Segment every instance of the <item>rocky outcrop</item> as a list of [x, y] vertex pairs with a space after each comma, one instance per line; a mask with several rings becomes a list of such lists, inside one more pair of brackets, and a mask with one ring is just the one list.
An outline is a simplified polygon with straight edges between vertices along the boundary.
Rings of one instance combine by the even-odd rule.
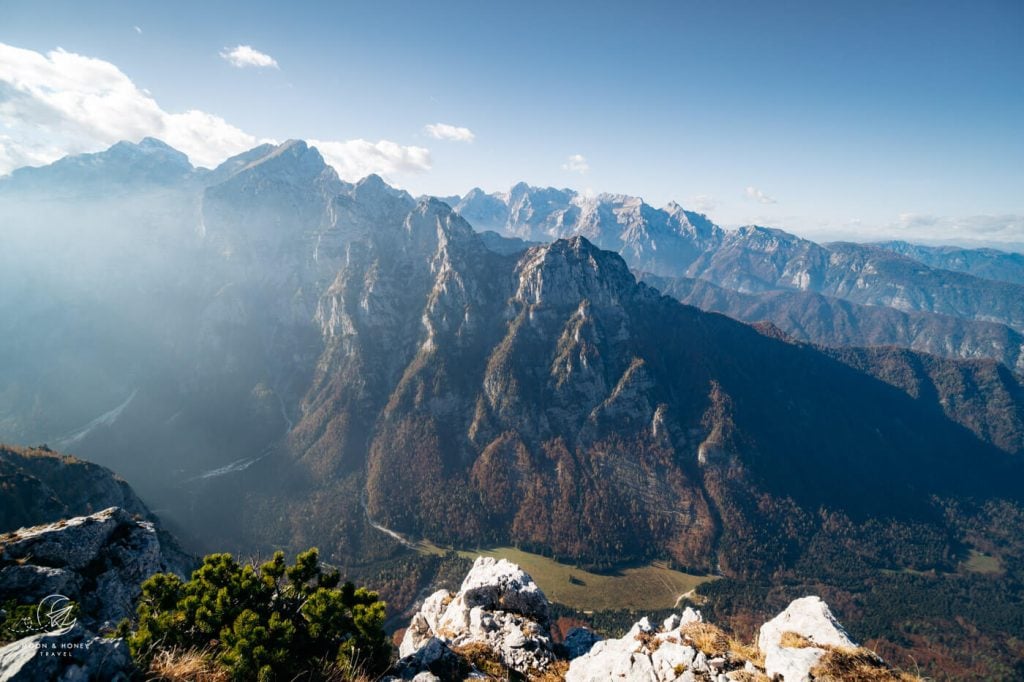
[[[37, 605], [32, 618], [26, 619], [24, 631], [34, 633], [0, 649], [0, 682], [39, 680], [71, 682], [130, 680], [137, 673], [124, 640], [104, 638], [98, 634], [115, 626], [122, 619], [132, 615], [144, 581], [156, 572], [187, 573], [192, 561], [157, 524], [116, 506], [97, 513], [24, 529], [0, 535], [0, 604], [13, 600], [22, 605]], [[66, 613], [62, 607], [76, 605], [78, 610]]]
[[693, 682], [698, 680], [741, 679], [729, 674], [736, 672], [751, 673], [757, 670], [753, 663], [735, 651], [730, 650], [730, 641], [717, 629], [704, 623], [700, 612], [687, 607], [681, 616], [671, 616], [659, 626], [653, 626], [647, 618], [641, 618], [623, 638], [598, 641], [586, 654], [572, 660], [566, 676], [566, 682], [603, 682], [607, 680], [666, 681], [678, 680]]
[[60, 634], [39, 634], [19, 640], [0, 649], [0, 682], [32, 682], [46, 680], [57, 682], [128, 682], [137, 672], [130, 656], [127, 645], [123, 639], [109, 639], [95, 635], [81, 626], [76, 626], [71, 632]]
[[14, 484], [4, 489], [4, 502], [0, 507], [0, 533], [14, 530], [24, 526], [32, 526], [90, 514], [98, 510], [116, 506], [150, 520], [150, 512], [127, 483], [105, 467], [54, 451], [47, 447], [29, 448], [0, 444], [0, 477]]
[[51, 595], [62, 595], [79, 605], [78, 621], [91, 628], [110, 627], [134, 613], [134, 604], [140, 592], [141, 583], [154, 573], [169, 571], [184, 574], [189, 570], [190, 559], [179, 550], [170, 538], [162, 535], [153, 522], [141, 519], [120, 508], [113, 507], [94, 514], [20, 530], [0, 536], [0, 602], [14, 599], [23, 604], [34, 604]]
[[876, 655], [855, 645], [821, 599], [813, 595], [795, 600], [782, 613], [762, 626], [757, 644], [744, 644], [704, 620], [700, 612], [689, 606], [656, 625], [644, 616], [620, 639], [604, 639], [585, 627], [571, 629], [563, 642], [555, 645], [549, 635], [549, 603], [529, 575], [508, 561], [479, 557], [458, 592], [438, 591], [426, 599], [407, 629], [400, 647], [401, 659], [391, 668], [389, 680], [436, 680], [495, 679], [524, 674], [529, 679], [561, 680], [568, 682], [751, 682], [763, 681], [794, 682], [833, 679], [869, 679], [879, 682], [912, 682], [913, 677], [891, 670]]
[[405, 678], [426, 670], [437, 674], [438, 661], [446, 669], [452, 668], [446, 661], [451, 652], [482, 644], [502, 666], [523, 674], [536, 673], [544, 670], [560, 657], [550, 635], [549, 604], [543, 593], [528, 574], [511, 562], [479, 556], [457, 593], [438, 591], [426, 599], [407, 629], [400, 647], [401, 660], [395, 671]]
[[765, 671], [771, 677], [778, 675], [788, 682], [808, 682], [813, 679], [810, 671], [818, 664], [829, 648], [839, 647], [848, 649], [856, 646], [822, 600], [814, 595], [794, 600], [782, 613], [760, 627], [758, 646], [765, 658]]

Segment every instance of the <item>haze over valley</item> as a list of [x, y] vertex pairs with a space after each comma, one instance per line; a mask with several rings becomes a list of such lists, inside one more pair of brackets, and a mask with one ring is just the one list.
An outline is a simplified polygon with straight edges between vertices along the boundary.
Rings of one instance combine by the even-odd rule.
[[[659, 561], [692, 574], [758, 581], [785, 573], [823, 580], [850, 559], [821, 561], [823, 548], [857, 541], [862, 569], [952, 572], [974, 552], [994, 555], [986, 528], [1018, 505], [1024, 434], [1024, 398], [1018, 365], [1024, 297], [1012, 254], [964, 251], [957, 270], [938, 268], [882, 245], [819, 244], [766, 228], [720, 229], [706, 215], [617, 195], [588, 196], [519, 184], [506, 194], [417, 199], [373, 176], [348, 184], [304, 141], [261, 146], [205, 171], [159, 140], [144, 140], [22, 171], [0, 181], [0, 207], [10, 236], [4, 255], [4, 342], [17, 370], [5, 379], [2, 441], [46, 444], [114, 469], [193, 550], [248, 553], [319, 546], [326, 560], [368, 575], [428, 542], [458, 548], [512, 546], [600, 571]], [[750, 326], [688, 304], [702, 291], [714, 294], [708, 307], [759, 323]], [[1008, 568], [1016, 554], [995, 553]]]
[[639, 4], [316, 6], [85, 6], [47, 0], [47, 11], [13, 0], [0, 53], [0, 679], [357, 680], [505, 679], [662, 682], [1024, 679], [1024, 246], [1021, 7], [1005, 2], [760, 6]]

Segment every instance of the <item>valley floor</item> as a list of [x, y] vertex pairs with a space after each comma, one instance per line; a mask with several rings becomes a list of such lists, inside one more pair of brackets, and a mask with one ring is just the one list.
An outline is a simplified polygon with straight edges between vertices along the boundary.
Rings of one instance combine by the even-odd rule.
[[[531, 575], [550, 600], [581, 611], [628, 610], [658, 610], [675, 607], [683, 596], [715, 577], [689, 574], [669, 568], [664, 563], [656, 562], [646, 566], [625, 568], [609, 573], [595, 573], [536, 554], [511, 547], [494, 548], [457, 551], [461, 557], [472, 560], [479, 556], [506, 559], [520, 566]], [[424, 540], [416, 545], [418, 551], [425, 554], [443, 555], [446, 550]]]

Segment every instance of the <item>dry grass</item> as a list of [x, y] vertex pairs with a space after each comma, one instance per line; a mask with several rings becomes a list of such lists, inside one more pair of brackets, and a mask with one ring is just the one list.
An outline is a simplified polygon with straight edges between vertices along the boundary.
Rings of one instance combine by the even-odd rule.
[[824, 682], [921, 682], [921, 678], [907, 673], [889, 668], [875, 653], [863, 648], [852, 648], [829, 647], [820, 661], [811, 671], [815, 679]]
[[228, 672], [214, 663], [209, 652], [192, 649], [188, 650], [160, 650], [151, 662], [147, 676], [147, 680], [154, 682], [228, 682], [230, 678]]
[[510, 671], [491, 647], [483, 643], [475, 642], [455, 647], [452, 650], [482, 673], [493, 679], [505, 680], [509, 677]]
[[641, 643], [642, 648], [649, 652], [654, 652], [660, 647], [661, 643], [654, 632], [647, 632], [641, 631], [634, 636], [636, 640]]
[[784, 631], [781, 636], [779, 646], [786, 648], [798, 648], [819, 647], [807, 637], [793, 631]]
[[566, 674], [570, 665], [568, 661], [555, 661], [548, 666], [544, 671], [533, 674], [529, 676], [530, 682], [564, 682]]
[[377, 682], [379, 678], [377, 676], [373, 676], [363, 673], [355, 673], [344, 670], [336, 666], [330, 666], [321, 673], [323, 682]]
[[755, 643], [749, 644], [744, 644], [734, 639], [729, 639], [729, 645], [730, 651], [733, 656], [745, 661], [749, 661], [756, 666], [762, 669], [765, 667], [765, 663], [764, 656]]
[[811, 671], [815, 679], [824, 682], [919, 682], [922, 678], [889, 668], [877, 654], [863, 647], [842, 647], [816, 643], [796, 632], [786, 631], [780, 637], [780, 647], [801, 648], [813, 647], [825, 650], [825, 654]]
[[699, 622], [685, 625], [681, 629], [681, 633], [686, 641], [709, 657], [727, 655], [740, 660], [752, 662], [755, 666], [764, 667], [764, 657], [755, 644], [745, 644], [727, 634], [719, 628], [709, 623]]
[[719, 628], [708, 623], [698, 622], [687, 624], [681, 628], [682, 635], [697, 649], [709, 657], [723, 655], [731, 650], [730, 638]]
[[742, 670], [730, 672], [730, 679], [734, 682], [771, 682], [770, 678], [764, 673], [760, 671], [752, 672]]

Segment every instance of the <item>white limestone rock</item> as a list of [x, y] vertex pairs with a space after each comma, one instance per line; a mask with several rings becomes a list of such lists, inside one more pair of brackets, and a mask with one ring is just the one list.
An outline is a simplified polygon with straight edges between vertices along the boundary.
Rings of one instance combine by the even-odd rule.
[[670, 641], [662, 641], [658, 647], [651, 655], [652, 664], [658, 675], [657, 679], [670, 680], [675, 679], [677, 668], [690, 668], [697, 653], [692, 647]]
[[404, 658], [413, 654], [420, 649], [431, 639], [433, 631], [429, 626], [426, 619], [422, 613], [418, 612], [413, 616], [409, 625], [406, 629], [399, 647], [399, 657]]
[[793, 601], [784, 611], [761, 627], [758, 639], [758, 647], [765, 656], [765, 668], [769, 678], [779, 674], [785, 682], [811, 682], [810, 671], [827, 651], [823, 647], [783, 647], [780, 642], [784, 632], [794, 632], [821, 646], [850, 647], [856, 646], [825, 604], [818, 596], [808, 596]]
[[[406, 631], [400, 651], [403, 658], [391, 671], [406, 681], [427, 671], [446, 680], [450, 674], [466, 675], [467, 662], [455, 653], [462, 645], [485, 644], [504, 665], [528, 676], [547, 669], [556, 660], [569, 660], [566, 682], [734, 682], [762, 672], [783, 682], [810, 681], [809, 672], [829, 647], [855, 647], [826, 605], [817, 597], [798, 598], [784, 612], [761, 627], [758, 644], [767, 661], [766, 671], [735, 651], [704, 653], [687, 637], [687, 626], [704, 622], [701, 612], [689, 607], [655, 625], [647, 616], [639, 619], [621, 639], [602, 639], [586, 628], [573, 628], [560, 647], [551, 642], [547, 599], [528, 575], [510, 562], [480, 557], [456, 594], [442, 590], [428, 597]], [[799, 634], [817, 646], [801, 648], [782, 648], [781, 637], [787, 630]], [[479, 676], [478, 671], [470, 671], [467, 679]]]
[[679, 627], [687, 625], [691, 623], [696, 623], [703, 622], [703, 617], [700, 611], [696, 610], [689, 606], [687, 606], [683, 611], [679, 623]]
[[[547, 599], [528, 574], [511, 562], [480, 556], [464, 580], [458, 593], [439, 591], [428, 597], [407, 628], [399, 649], [403, 661], [415, 659], [424, 646], [436, 646], [435, 641], [453, 648], [472, 643], [486, 644], [505, 665], [522, 673], [545, 669], [557, 656], [549, 632], [549, 605]], [[415, 666], [406, 665], [407, 671]]]
[[679, 630], [680, 622], [700, 622], [699, 612], [688, 609], [682, 616], [674, 615], [668, 618], [657, 629], [646, 616], [637, 621], [625, 636], [619, 639], [599, 641], [585, 654], [572, 658], [566, 677], [566, 682], [607, 682], [623, 680], [638, 682], [664, 682], [680, 680], [703, 681], [711, 679], [707, 674], [709, 669], [704, 655], [682, 641]]
[[516, 565], [504, 559], [496, 560], [490, 557], [478, 557], [463, 582], [459, 592], [467, 606], [472, 607], [478, 606], [490, 610], [500, 610], [520, 614], [546, 624], [549, 618], [549, 604], [547, 598], [528, 574]]
[[391, 669], [392, 674], [384, 678], [384, 682], [399, 680], [419, 680], [425, 682], [438, 679], [451, 680], [461, 679], [462, 661], [442, 639], [431, 637], [420, 648], [411, 654], [402, 657]]

